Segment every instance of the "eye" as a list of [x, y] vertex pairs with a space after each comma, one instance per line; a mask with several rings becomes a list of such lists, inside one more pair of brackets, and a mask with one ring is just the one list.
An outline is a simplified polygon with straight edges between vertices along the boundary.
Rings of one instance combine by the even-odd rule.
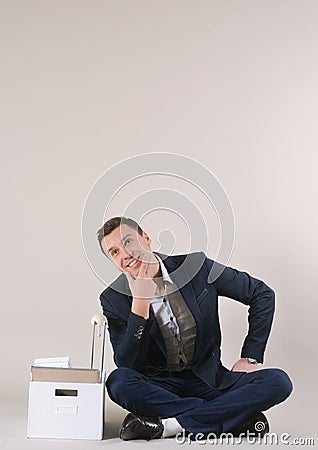
[[127, 244], [128, 246], [130, 242], [131, 243], [132, 240], [128, 238], [128, 239], [125, 240], [125, 247]]
[[112, 250], [111, 253], [112, 258], [113, 257], [117, 255], [118, 254], [118, 250]]

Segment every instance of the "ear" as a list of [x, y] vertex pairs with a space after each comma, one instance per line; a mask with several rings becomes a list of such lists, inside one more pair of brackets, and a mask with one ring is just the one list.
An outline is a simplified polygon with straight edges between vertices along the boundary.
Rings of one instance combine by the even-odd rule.
[[150, 246], [152, 242], [151, 238], [150, 237], [147, 233], [143, 231], [142, 235], [145, 240], [146, 240], [148, 245]]

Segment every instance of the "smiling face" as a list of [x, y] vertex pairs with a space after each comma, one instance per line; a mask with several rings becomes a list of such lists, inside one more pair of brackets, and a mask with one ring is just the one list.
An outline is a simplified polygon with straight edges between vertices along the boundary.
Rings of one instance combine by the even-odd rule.
[[109, 234], [104, 237], [102, 241], [102, 246], [105, 253], [114, 264], [121, 270], [134, 276], [138, 275], [142, 261], [146, 260], [150, 262], [157, 263], [157, 260], [153, 254], [150, 247], [151, 243], [150, 237], [143, 231], [141, 235], [138, 231], [125, 224], [123, 224], [115, 229]]

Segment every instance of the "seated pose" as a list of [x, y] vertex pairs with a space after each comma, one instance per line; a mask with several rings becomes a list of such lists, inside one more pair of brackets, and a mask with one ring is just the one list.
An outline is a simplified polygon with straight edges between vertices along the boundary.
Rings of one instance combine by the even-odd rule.
[[[275, 297], [273, 290], [262, 281], [251, 276], [247, 273], [222, 265], [208, 258], [201, 252], [184, 255], [169, 256], [151, 251], [151, 239], [134, 220], [123, 217], [116, 217], [107, 221], [98, 232], [98, 240], [104, 254], [123, 272], [100, 296], [103, 313], [107, 318], [116, 367], [107, 378], [106, 387], [111, 400], [130, 412], [125, 418], [119, 432], [122, 440], [164, 438], [182, 433], [190, 439], [205, 438], [210, 434], [217, 436], [223, 433], [264, 435], [269, 429], [268, 421], [262, 412], [283, 401], [291, 394], [292, 384], [287, 374], [279, 368], [260, 369], [272, 323]], [[248, 306], [248, 333], [244, 341], [240, 358], [230, 370], [222, 365], [220, 352], [221, 334], [218, 313], [218, 296], [228, 297]], [[211, 282], [208, 275], [214, 271], [218, 276]]]

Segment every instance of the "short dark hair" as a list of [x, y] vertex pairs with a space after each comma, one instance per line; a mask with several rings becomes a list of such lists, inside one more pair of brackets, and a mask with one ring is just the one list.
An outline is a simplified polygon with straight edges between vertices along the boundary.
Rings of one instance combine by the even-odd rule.
[[137, 230], [140, 235], [142, 235], [143, 231], [142, 229], [136, 221], [130, 218], [128, 218], [121, 216], [117, 216], [119, 217], [114, 217], [106, 221], [102, 227], [97, 231], [97, 238], [101, 249], [104, 254], [106, 254], [105, 253], [102, 247], [102, 241], [104, 237], [108, 235], [117, 228], [122, 225], [126, 225], [133, 229]]

